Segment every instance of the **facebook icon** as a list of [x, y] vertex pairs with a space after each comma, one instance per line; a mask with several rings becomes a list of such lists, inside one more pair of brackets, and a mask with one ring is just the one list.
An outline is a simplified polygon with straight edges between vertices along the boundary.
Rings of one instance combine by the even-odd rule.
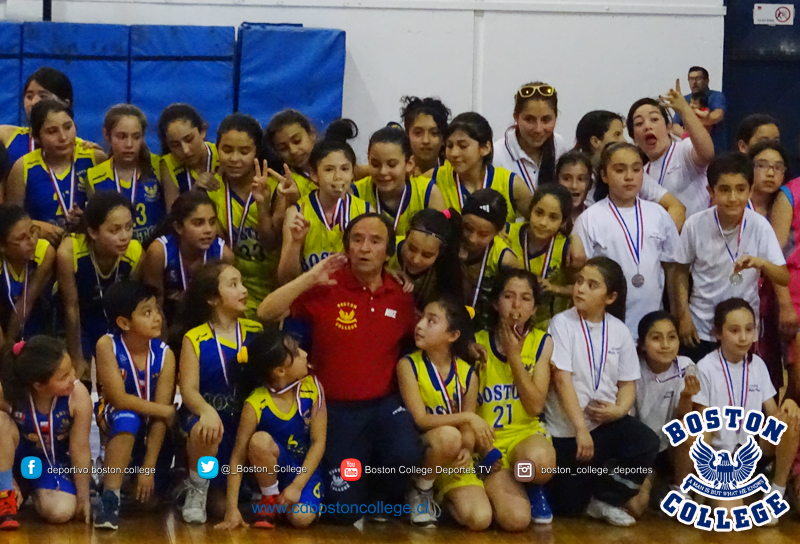
[[33, 456], [29, 456], [22, 459], [20, 469], [22, 476], [26, 479], [38, 479], [42, 473], [42, 464], [40, 458]]

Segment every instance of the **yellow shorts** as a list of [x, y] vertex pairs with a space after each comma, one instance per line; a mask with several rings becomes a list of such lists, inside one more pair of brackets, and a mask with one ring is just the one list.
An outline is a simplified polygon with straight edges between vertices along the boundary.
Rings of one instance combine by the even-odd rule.
[[526, 427], [525, 428], [497, 433], [493, 446], [500, 450], [503, 456], [502, 461], [503, 468], [511, 468], [510, 454], [519, 443], [532, 436], [539, 435], [545, 436], [550, 441], [552, 441], [550, 434], [542, 424], [538, 421]]
[[483, 481], [477, 477], [477, 468], [476, 470], [473, 463], [469, 466], [462, 469], [463, 471], [472, 471], [452, 474], [442, 474], [437, 477], [434, 483], [434, 488], [436, 492], [435, 497], [436, 502], [441, 503], [448, 493], [458, 488], [469, 486], [475, 486], [484, 487]]

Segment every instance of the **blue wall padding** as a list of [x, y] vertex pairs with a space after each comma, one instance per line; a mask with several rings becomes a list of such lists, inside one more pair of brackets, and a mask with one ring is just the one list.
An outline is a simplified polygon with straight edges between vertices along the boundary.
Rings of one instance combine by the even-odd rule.
[[102, 141], [102, 123], [106, 110], [114, 104], [128, 101], [128, 87], [129, 26], [111, 25], [40, 22], [23, 24], [22, 52], [23, 56], [22, 75], [23, 79], [41, 66], [50, 66], [64, 72], [71, 79], [75, 98], [74, 111], [79, 136], [98, 143]]
[[345, 58], [345, 32], [341, 30], [310, 28], [304, 28], [293, 25], [275, 25], [244, 23], [239, 29], [240, 55], [238, 94], [238, 110], [254, 115], [263, 125], [276, 113], [286, 108], [297, 109], [308, 115], [318, 130], [322, 130], [333, 120], [341, 116]]
[[161, 26], [131, 26], [131, 55], [130, 100], [144, 111], [152, 128], [148, 130], [147, 142], [153, 152], [161, 153], [156, 127], [161, 111], [172, 102], [185, 102], [193, 105], [210, 125], [207, 137], [210, 141], [216, 141], [216, 129], [222, 119], [233, 111], [234, 103], [233, 78], [234, 71], [235, 31], [233, 27]]
[[20, 73], [21, 67], [21, 36], [22, 28], [21, 24], [2, 22], [0, 26], [0, 72], [3, 76], [0, 88], [0, 124], [20, 125], [21, 89]]

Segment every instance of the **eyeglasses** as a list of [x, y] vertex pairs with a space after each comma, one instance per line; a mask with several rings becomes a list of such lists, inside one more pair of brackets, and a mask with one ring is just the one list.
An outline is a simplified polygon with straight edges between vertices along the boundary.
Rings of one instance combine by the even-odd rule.
[[765, 161], [756, 161], [754, 165], [756, 169], [767, 171], [771, 168], [775, 171], [776, 174], [781, 174], [785, 172], [786, 168], [785, 163], [772, 163]]
[[544, 97], [550, 97], [555, 95], [556, 91], [553, 86], [545, 84], [541, 84], [539, 85], [526, 85], [521, 87], [517, 92], [517, 96], [524, 98], [528, 98], [534, 96], [537, 92]]

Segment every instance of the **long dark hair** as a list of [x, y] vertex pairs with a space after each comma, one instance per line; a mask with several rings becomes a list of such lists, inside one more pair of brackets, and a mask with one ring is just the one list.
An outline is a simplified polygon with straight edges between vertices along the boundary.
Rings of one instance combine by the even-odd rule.
[[[104, 121], [103, 128], [106, 133], [110, 143], [111, 137], [111, 133], [119, 121], [124, 117], [132, 117], [136, 118], [140, 125], [142, 130], [142, 137], [146, 134], [148, 123], [145, 114], [137, 107], [131, 104], [123, 103], [111, 107], [106, 114]], [[153, 173], [153, 171], [149, 149], [143, 137], [141, 144], [139, 154], [137, 158], [137, 169], [141, 172], [143, 180], [148, 177]], [[108, 154], [110, 158], [113, 153], [113, 147]]]
[[24, 342], [18, 354], [14, 354], [12, 346], [7, 346], [3, 355], [2, 370], [0, 374], [3, 390], [3, 396], [8, 399], [12, 406], [18, 406], [27, 399], [30, 389], [35, 383], [43, 384], [51, 379], [59, 367], [66, 352], [66, 347], [63, 341], [56, 338], [43, 335], [37, 335]]
[[0, 203], [0, 244], [6, 245], [7, 241], [7, 237], [16, 224], [24, 219], [29, 217], [29, 215], [25, 209], [17, 204], [6, 202]]
[[[544, 184], [549, 182], [556, 181], [555, 170], [556, 163], [555, 138], [555, 133], [542, 145], [542, 156], [539, 168], [538, 184]], [[557, 118], [558, 112], [558, 94], [553, 87], [553, 94], [549, 96], [544, 96], [540, 93], [535, 93], [527, 97], [523, 97], [518, 90], [515, 95], [514, 114], [519, 115], [530, 101], [539, 101], [547, 103], [552, 109]], [[532, 86], [547, 85], [540, 81], [524, 84], [523, 87]]]
[[609, 130], [611, 123], [616, 120], [624, 122], [621, 115], [607, 110], [595, 110], [587, 113], [580, 120], [576, 128], [576, 148], [581, 151], [590, 155], [593, 153], [591, 142], [591, 138], [595, 137], [601, 140]]
[[[510, 268], [502, 270], [492, 288], [489, 299], [491, 303], [489, 311], [489, 323], [491, 328], [495, 329], [499, 326], [500, 320], [499, 312], [496, 307], [505, 288], [512, 279], [520, 279], [526, 281], [529, 285], [533, 293], [535, 306], [539, 304], [541, 297], [541, 289], [539, 285], [539, 281], [535, 274], [525, 269]], [[534, 318], [535, 314], [531, 316], [531, 320]]]
[[583, 268], [590, 266], [597, 268], [604, 280], [608, 293], [616, 293], [617, 297], [615, 301], [606, 307], [606, 312], [623, 321], [625, 320], [626, 310], [627, 288], [627, 281], [621, 267], [616, 261], [604, 256], [598, 256], [590, 259], [586, 262]]
[[448, 330], [452, 332], [457, 331], [461, 334], [459, 337], [450, 347], [451, 354], [471, 364], [475, 363], [476, 359], [470, 352], [470, 347], [474, 340], [474, 330], [471, 317], [462, 300], [458, 297], [454, 297], [443, 295], [429, 303], [439, 305], [444, 311], [448, 324]]
[[27, 77], [23, 89], [23, 93], [27, 92], [30, 85], [34, 81], [46, 90], [71, 107], [74, 106], [73, 88], [70, 80], [68, 76], [62, 72], [51, 67], [41, 67]]
[[210, 320], [213, 315], [213, 308], [209, 303], [209, 299], [219, 295], [219, 278], [222, 272], [231, 265], [219, 260], [212, 260], [201, 265], [193, 274], [188, 287], [182, 296], [175, 321], [170, 336], [170, 345], [180, 345], [183, 337], [188, 331]]
[[165, 108], [160, 115], [158, 122], [158, 133], [162, 149], [162, 155], [170, 154], [167, 138], [167, 130], [172, 123], [179, 120], [184, 120], [190, 123], [192, 127], [196, 128], [200, 131], [207, 130], [208, 124], [202, 117], [195, 108], [188, 104], [182, 103], [173, 103]]
[[242, 370], [238, 376], [238, 388], [239, 394], [243, 400], [258, 387], [269, 386], [275, 370], [299, 355], [299, 344], [296, 338], [283, 330], [273, 329], [268, 329], [254, 335], [247, 345], [247, 363], [242, 365]]
[[461, 131], [474, 140], [482, 147], [488, 143], [491, 152], [482, 159], [484, 166], [488, 166], [493, 161], [493, 133], [490, 125], [486, 118], [475, 112], [466, 112], [457, 115], [447, 127], [445, 134], [445, 149], [446, 147], [446, 140], [456, 132]]
[[439, 293], [453, 297], [463, 297], [462, 280], [462, 271], [458, 257], [460, 248], [462, 223], [461, 216], [454, 208], [441, 212], [431, 208], [427, 208], [415, 213], [410, 222], [408, 232], [416, 231], [436, 237], [440, 242], [439, 255], [433, 265], [436, 279], [436, 283]]

